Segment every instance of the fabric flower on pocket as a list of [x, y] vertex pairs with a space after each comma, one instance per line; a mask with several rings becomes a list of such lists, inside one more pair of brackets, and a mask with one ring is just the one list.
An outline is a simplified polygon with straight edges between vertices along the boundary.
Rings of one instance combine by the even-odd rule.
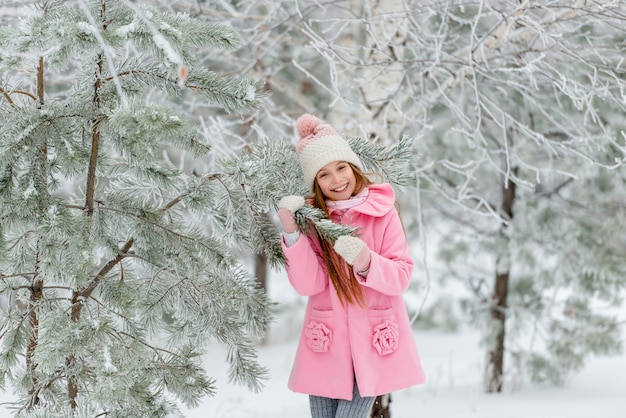
[[327, 352], [330, 344], [332, 340], [332, 334], [331, 330], [326, 327], [323, 323], [318, 323], [314, 321], [311, 321], [306, 328], [305, 332], [306, 342], [309, 348], [315, 352]]
[[387, 320], [374, 328], [374, 333], [372, 342], [378, 353], [381, 356], [387, 355], [393, 353], [397, 349], [399, 334], [397, 324], [394, 323]]

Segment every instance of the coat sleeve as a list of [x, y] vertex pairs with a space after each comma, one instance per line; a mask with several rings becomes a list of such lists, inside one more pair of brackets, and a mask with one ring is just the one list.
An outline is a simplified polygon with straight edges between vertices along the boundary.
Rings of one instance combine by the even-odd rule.
[[[379, 247], [368, 242], [371, 252], [371, 261], [369, 271], [366, 277], [355, 274], [362, 285], [369, 287], [381, 293], [392, 296], [401, 295], [409, 286], [414, 265], [404, 230], [398, 214], [395, 209], [380, 220], [386, 223], [381, 237], [375, 239], [381, 239]], [[377, 251], [372, 249], [377, 247]]]
[[327, 287], [329, 281], [323, 259], [314, 250], [310, 241], [304, 234], [301, 234], [296, 243], [289, 247], [282, 241], [282, 248], [287, 260], [286, 270], [288, 278], [297, 293], [303, 296], [311, 296], [323, 292]]

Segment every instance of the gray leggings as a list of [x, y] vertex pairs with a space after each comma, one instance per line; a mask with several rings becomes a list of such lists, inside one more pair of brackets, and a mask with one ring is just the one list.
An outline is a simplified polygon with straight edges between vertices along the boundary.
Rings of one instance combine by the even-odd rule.
[[353, 397], [352, 401], [342, 400], [310, 395], [309, 398], [312, 418], [367, 418], [372, 408], [375, 397], [366, 397], [362, 398], [359, 393], [356, 382], [355, 381], [353, 392]]

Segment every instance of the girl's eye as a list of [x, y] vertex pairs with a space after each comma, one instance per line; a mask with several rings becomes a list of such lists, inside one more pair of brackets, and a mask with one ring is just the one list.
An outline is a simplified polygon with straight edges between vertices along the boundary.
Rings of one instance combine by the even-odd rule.
[[320, 173], [319, 175], [318, 173], [318, 178], [322, 178], [326, 176], [328, 174], [326, 173]]

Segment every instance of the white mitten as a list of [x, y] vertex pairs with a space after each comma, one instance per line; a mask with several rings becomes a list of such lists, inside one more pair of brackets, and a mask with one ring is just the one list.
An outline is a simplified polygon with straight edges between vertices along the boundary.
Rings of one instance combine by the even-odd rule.
[[304, 197], [293, 195], [283, 197], [279, 202], [277, 214], [282, 225], [284, 231], [288, 233], [296, 232], [297, 226], [295, 221], [294, 214], [297, 210], [304, 206]]
[[359, 272], [364, 272], [369, 269], [371, 258], [370, 250], [363, 240], [357, 237], [346, 235], [339, 237], [335, 242], [334, 249], [340, 256], [344, 258], [347, 263], [354, 266]]

